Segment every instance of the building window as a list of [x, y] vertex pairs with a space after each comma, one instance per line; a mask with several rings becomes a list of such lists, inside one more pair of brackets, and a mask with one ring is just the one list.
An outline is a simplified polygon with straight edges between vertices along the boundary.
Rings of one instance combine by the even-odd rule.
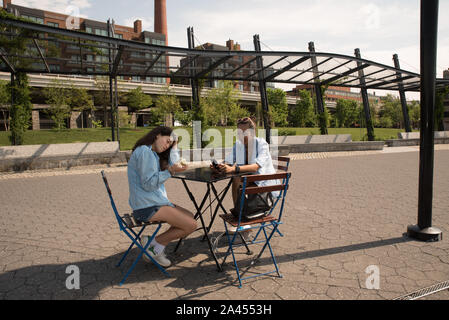
[[47, 25], [52, 27], [56, 27], [59, 28], [59, 23], [51, 22], [47, 22]]
[[35, 23], [44, 24], [44, 20], [43, 18], [33, 17], [34, 16], [21, 15], [21, 17], [26, 19], [30, 20]]
[[85, 29], [86, 33], [92, 33], [92, 28], [90, 27], [86, 27]]
[[121, 34], [115, 34], [114, 37], [115, 38], [119, 39], [123, 39], [123, 35]]
[[106, 36], [108, 35], [107, 30], [101, 29], [95, 29], [95, 34], [97, 35]]
[[[164, 40], [152, 39], [151, 38], [151, 43], [157, 45], [165, 45], [165, 41]], [[147, 43], [149, 43], [148, 41]]]

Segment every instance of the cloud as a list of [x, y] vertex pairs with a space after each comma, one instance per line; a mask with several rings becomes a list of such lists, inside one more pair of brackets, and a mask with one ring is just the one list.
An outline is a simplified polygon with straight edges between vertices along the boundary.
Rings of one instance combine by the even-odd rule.
[[92, 5], [89, 0], [14, 0], [13, 3], [14, 4], [21, 6], [33, 8], [55, 12], [68, 14], [71, 15], [83, 17], [87, 17], [82, 11], [82, 9], [86, 9], [91, 7]]

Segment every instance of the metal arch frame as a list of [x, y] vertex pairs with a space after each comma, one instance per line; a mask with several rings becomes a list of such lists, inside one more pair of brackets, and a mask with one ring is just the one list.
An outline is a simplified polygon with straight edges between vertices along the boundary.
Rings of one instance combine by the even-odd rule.
[[[111, 73], [98, 71], [83, 71], [83, 74], [91, 75], [146, 76], [172, 78], [204, 78], [202, 79], [249, 81], [256, 76], [266, 82], [301, 84], [317, 83], [321, 85], [331, 84], [335, 86], [360, 88], [360, 84], [353, 84], [361, 78], [357, 77], [340, 83], [337, 80], [368, 67], [373, 67], [377, 69], [365, 75], [367, 89], [399, 90], [398, 86], [384, 88], [384, 86], [415, 77], [420, 80], [419, 74], [368, 60], [340, 54], [320, 52], [310, 52], [222, 51], [193, 49], [155, 45], [140, 42], [90, 34], [83, 32], [52, 27], [39, 24], [6, 18], [1, 18], [0, 22], [5, 24], [38, 32], [62, 36], [70, 38], [92, 42], [88, 46], [107, 49], [112, 45], [117, 48], [141, 50], [159, 55], [146, 68], [145, 72], [139, 71], [134, 72], [130, 71], [120, 70], [119, 65], [121, 58], [120, 49], [111, 63], [84, 61], [81, 56], [80, 66], [93, 65], [93, 66], [111, 64]], [[305, 73], [302, 69], [295, 75], [287, 80], [277, 78], [298, 65], [312, 58], [312, 56], [326, 58], [318, 64], [322, 64], [333, 58], [343, 60], [340, 65], [324, 71], [320, 70], [319, 74], [303, 81], [294, 81], [294, 79]], [[0, 56], [1, 60], [5, 63], [8, 71], [34, 73], [79, 74], [81, 70], [67, 71], [52, 71], [48, 65], [48, 61], [63, 61], [63, 58], [45, 57], [38, 45], [39, 56], [31, 56], [27, 58], [43, 60], [47, 70], [29, 68], [17, 70], [8, 62], [8, 55], [4, 51]], [[169, 71], [164, 73], [150, 72], [151, 68], [155, 65], [162, 55], [183, 57], [189, 60], [185, 65], [177, 67], [177, 70], [172, 73]], [[235, 75], [231, 77], [237, 71], [247, 66], [259, 57], [269, 57], [274, 56], [280, 57], [273, 62], [261, 68], [247, 67], [249, 73], [242, 76]], [[225, 69], [216, 68], [229, 58], [247, 56], [252, 58], [226, 74]], [[201, 70], [197, 67], [192, 68], [192, 61], [200, 57], [206, 57], [217, 60], [209, 65], [206, 69]], [[296, 57], [296, 60], [279, 69], [273, 68], [272, 74], [266, 74], [264, 71], [289, 57]], [[362, 63], [358, 67], [336, 74], [331, 72], [351, 62]], [[377, 79], [369, 77], [383, 71], [390, 71], [392, 74]], [[64, 43], [76, 43], [68, 40], [53, 38], [45, 39]], [[417, 86], [410, 86], [404, 83], [403, 90], [408, 91], [416, 90]], [[194, 71], [189, 75], [183, 75], [179, 72], [186, 68]], [[438, 86], [447, 83], [442, 79], [437, 77], [436, 81]], [[332, 77], [323, 80], [317, 81], [321, 76], [332, 74]], [[394, 80], [382, 81], [399, 74], [400, 78]], [[222, 74], [213, 74], [213, 70], [221, 70]]]

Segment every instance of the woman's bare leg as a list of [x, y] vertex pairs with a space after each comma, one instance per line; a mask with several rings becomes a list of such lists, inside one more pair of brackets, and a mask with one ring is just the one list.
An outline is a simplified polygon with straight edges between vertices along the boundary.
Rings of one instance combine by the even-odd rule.
[[170, 206], [162, 206], [157, 212], [149, 221], [162, 221], [166, 222], [171, 226], [168, 230], [161, 234], [156, 237], [156, 241], [160, 244], [164, 246], [168, 245], [173, 240], [185, 237], [195, 231], [197, 227], [196, 221], [191, 213], [187, 210], [183, 208], [178, 206], [174, 208]]

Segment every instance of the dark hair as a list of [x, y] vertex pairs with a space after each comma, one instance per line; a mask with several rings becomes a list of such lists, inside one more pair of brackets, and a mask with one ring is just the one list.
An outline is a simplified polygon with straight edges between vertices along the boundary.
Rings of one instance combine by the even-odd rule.
[[[162, 136], [171, 136], [173, 132], [172, 128], [164, 126], [158, 126], [137, 141], [132, 150], [133, 151], [140, 146], [145, 145], [149, 146], [153, 144], [159, 134]], [[160, 166], [161, 170], [165, 170], [168, 166], [170, 153], [172, 146], [168, 149], [161, 153], [157, 153], [160, 159]]]
[[256, 129], [256, 122], [254, 117], [243, 117], [245, 118], [238, 119], [237, 122], [237, 126], [243, 124], [249, 124], [249, 127], [253, 129]]

